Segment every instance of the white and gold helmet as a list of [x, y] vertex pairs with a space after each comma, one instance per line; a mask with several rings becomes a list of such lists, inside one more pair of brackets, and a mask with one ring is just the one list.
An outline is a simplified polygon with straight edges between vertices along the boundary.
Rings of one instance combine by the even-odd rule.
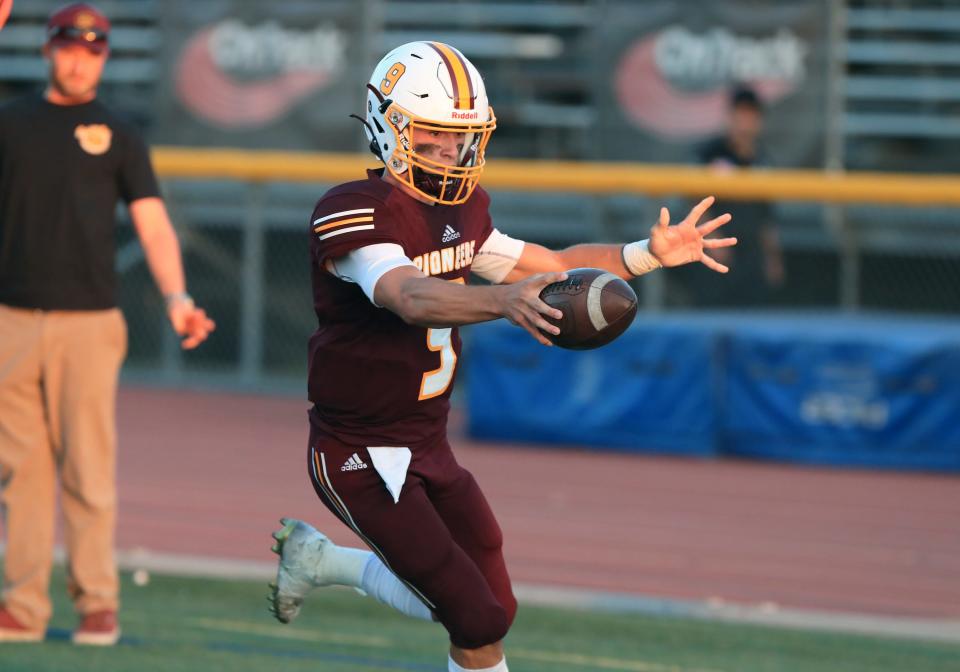
[[[368, 86], [366, 125], [371, 151], [382, 160], [392, 175], [430, 201], [441, 204], [453, 205], [465, 202], [474, 190], [485, 165], [484, 152], [496, 122], [493, 110], [489, 105], [483, 81], [477, 69], [456, 49], [443, 43], [422, 41], [405, 44], [389, 52], [375, 68]], [[464, 143], [456, 166], [448, 166], [418, 155], [413, 145], [413, 131], [417, 128], [432, 131], [465, 133]]]

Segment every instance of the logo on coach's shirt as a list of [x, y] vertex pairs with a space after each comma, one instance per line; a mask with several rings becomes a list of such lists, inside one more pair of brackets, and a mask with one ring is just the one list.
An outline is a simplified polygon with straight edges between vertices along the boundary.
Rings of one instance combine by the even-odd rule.
[[459, 238], [461, 234], [454, 230], [449, 224], [445, 226], [445, 228], [440, 242], [446, 243], [450, 242]]
[[106, 153], [109, 149], [111, 145], [112, 133], [111, 129], [105, 124], [100, 124], [82, 125], [76, 127], [74, 135], [83, 150], [92, 155], [100, 155]]

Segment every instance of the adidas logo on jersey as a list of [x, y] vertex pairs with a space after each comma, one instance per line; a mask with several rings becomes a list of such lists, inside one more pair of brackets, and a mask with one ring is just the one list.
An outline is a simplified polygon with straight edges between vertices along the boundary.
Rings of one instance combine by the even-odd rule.
[[457, 239], [461, 236], [460, 232], [455, 231], [450, 225], [446, 225], [440, 242], [447, 243]]
[[344, 464], [341, 468], [342, 472], [359, 470], [368, 468], [368, 464], [364, 463], [357, 453], [354, 453]]

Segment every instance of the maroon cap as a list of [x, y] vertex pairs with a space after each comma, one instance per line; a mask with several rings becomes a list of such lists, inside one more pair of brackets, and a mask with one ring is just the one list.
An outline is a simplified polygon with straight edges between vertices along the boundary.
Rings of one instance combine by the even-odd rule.
[[48, 44], [57, 46], [72, 44], [79, 44], [85, 46], [95, 53], [103, 53], [107, 48], [107, 41], [110, 28], [110, 21], [101, 12], [91, 5], [84, 3], [75, 3], [60, 9], [52, 14], [47, 21], [47, 34]]

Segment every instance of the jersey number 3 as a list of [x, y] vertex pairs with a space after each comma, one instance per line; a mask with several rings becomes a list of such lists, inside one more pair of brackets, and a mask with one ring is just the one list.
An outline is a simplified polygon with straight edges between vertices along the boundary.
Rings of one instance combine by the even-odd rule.
[[426, 335], [427, 339], [427, 347], [431, 351], [440, 353], [440, 367], [434, 370], [425, 372], [422, 377], [420, 392], [418, 400], [426, 400], [443, 394], [448, 388], [452, 381], [457, 361], [457, 356], [451, 340], [452, 331], [449, 327], [441, 329], [427, 329]]

